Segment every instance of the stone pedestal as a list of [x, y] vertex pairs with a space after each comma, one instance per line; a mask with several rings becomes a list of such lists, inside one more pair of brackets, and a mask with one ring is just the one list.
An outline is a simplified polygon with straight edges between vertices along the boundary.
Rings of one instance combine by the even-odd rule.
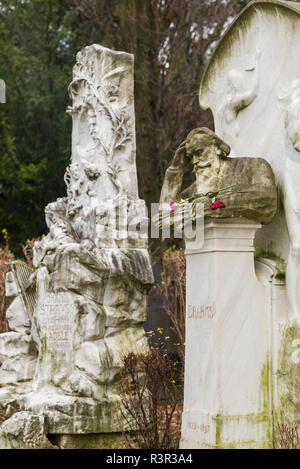
[[255, 272], [253, 243], [255, 234], [261, 225], [247, 220], [235, 219], [225, 219], [205, 222], [205, 241], [201, 249], [189, 249], [188, 242], [186, 248], [187, 271], [186, 322], [186, 357], [184, 406], [182, 430], [181, 448], [272, 448], [272, 423], [270, 347], [271, 315], [271, 299], [270, 288], [257, 280]]

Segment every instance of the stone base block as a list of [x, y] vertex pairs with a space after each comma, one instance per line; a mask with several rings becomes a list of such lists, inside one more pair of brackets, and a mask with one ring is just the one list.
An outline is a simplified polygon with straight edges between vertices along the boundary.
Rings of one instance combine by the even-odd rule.
[[45, 424], [43, 416], [33, 415], [32, 413], [23, 411], [16, 413], [2, 424], [0, 428], [0, 449], [55, 449], [56, 447], [51, 444], [44, 433]]
[[27, 396], [25, 400], [21, 403], [21, 407], [36, 415], [43, 414], [45, 421], [45, 433], [50, 434], [85, 434], [108, 433], [122, 432], [124, 428], [124, 423], [120, 408], [120, 401], [117, 397], [99, 401], [89, 398], [84, 398], [48, 393], [32, 393]]
[[48, 439], [56, 446], [60, 449], [125, 449], [124, 440], [122, 433], [105, 433], [101, 434], [96, 434], [74, 435], [69, 434], [61, 435], [47, 435]]
[[47, 433], [47, 425], [45, 417], [40, 415], [35, 415], [30, 412], [23, 411], [16, 413], [2, 424], [0, 428], [0, 448], [3, 449], [125, 449], [123, 434], [121, 432], [93, 434], [55, 434]]

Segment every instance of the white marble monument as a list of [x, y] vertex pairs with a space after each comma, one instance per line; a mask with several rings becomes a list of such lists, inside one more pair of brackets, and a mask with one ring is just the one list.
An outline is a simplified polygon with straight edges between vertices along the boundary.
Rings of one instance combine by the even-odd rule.
[[[194, 197], [195, 203], [204, 203], [204, 243], [196, 248], [194, 242], [186, 240], [186, 333], [185, 388], [181, 448], [272, 447], [272, 408], [269, 394], [270, 378], [270, 317], [269, 313], [271, 301], [270, 290], [265, 283], [265, 272], [260, 268], [261, 283], [257, 278], [254, 266], [254, 239], [256, 231], [263, 225], [271, 222], [277, 210], [277, 195], [274, 176], [270, 165], [261, 158], [230, 157], [230, 147], [209, 129], [201, 128], [192, 131], [176, 152], [171, 165], [166, 173], [161, 196], [161, 203], [165, 203], [172, 198], [175, 204], [185, 196]], [[195, 182], [182, 192], [184, 168], [189, 159], [193, 162]], [[233, 187], [221, 195], [213, 195], [228, 185]], [[223, 207], [215, 209], [216, 199]]]
[[[269, 283], [272, 301], [268, 312], [271, 322], [269, 354], [271, 358], [272, 390], [272, 407], [275, 418], [273, 432], [276, 439], [277, 424], [297, 425], [300, 420], [300, 404], [299, 393], [300, 377], [299, 356], [300, 322], [300, 258], [299, 253], [300, 219], [299, 214], [300, 194], [299, 190], [300, 162], [299, 158], [300, 112], [299, 89], [300, 69], [297, 48], [300, 38], [300, 6], [297, 2], [268, 0], [251, 2], [229, 28], [217, 47], [205, 71], [200, 88], [200, 103], [203, 108], [210, 108], [214, 116], [216, 132], [232, 146], [232, 154], [250, 157], [261, 156], [270, 163], [274, 172], [278, 191], [278, 212], [272, 223], [258, 231], [254, 243], [259, 265], [269, 269]], [[234, 114], [235, 119], [227, 119]]]
[[[9, 407], [11, 417], [0, 427], [0, 447], [28, 448], [33, 445], [31, 436], [36, 425], [34, 447], [52, 447], [45, 434], [52, 435], [51, 442], [61, 447], [108, 447], [115, 448], [122, 447], [122, 432], [125, 427], [118, 390], [123, 353], [146, 350], [147, 344], [142, 324], [146, 320], [147, 294], [154, 279], [147, 247], [147, 231], [141, 229], [147, 220], [145, 203], [138, 196], [135, 156], [135, 133], [133, 79], [133, 55], [115, 51], [94, 44], [78, 53], [69, 90], [72, 103], [67, 112], [73, 118], [72, 159], [65, 175], [68, 196], [49, 204], [45, 210], [49, 234], [34, 246], [34, 273], [28, 278], [20, 278], [20, 268], [15, 265], [7, 280], [7, 292], [14, 300], [7, 315], [12, 332], [0, 335], [0, 351], [7, 355], [0, 369], [0, 403], [6, 414]], [[24, 379], [20, 352], [30, 366]], [[21, 433], [23, 425], [29, 429]]]
[[[247, 198], [255, 181], [246, 180], [253, 174], [250, 163], [245, 176], [243, 207], [241, 211], [237, 200], [230, 196], [222, 197], [225, 207], [210, 215], [208, 205], [205, 211], [206, 218], [204, 246], [197, 251], [187, 248], [186, 373], [181, 448], [272, 448], [276, 443], [278, 424], [296, 425], [300, 423], [300, 402], [299, 397], [300, 375], [300, 261], [299, 250], [300, 220], [299, 212], [300, 196], [299, 190], [300, 166], [299, 153], [300, 117], [300, 67], [297, 46], [300, 40], [300, 3], [275, 0], [255, 0], [249, 4], [230, 26], [217, 46], [205, 70], [200, 87], [200, 105], [213, 111], [216, 134], [232, 148], [229, 158], [257, 161], [258, 156], [269, 163], [274, 173], [278, 200], [276, 216], [267, 220], [246, 212]], [[199, 166], [197, 162], [206, 155], [202, 148], [193, 161], [203, 176], [196, 181], [197, 192], [203, 187], [203, 192], [224, 186], [214, 174], [223, 175], [215, 155], [208, 167], [204, 158]], [[180, 180], [177, 157], [165, 179], [169, 182], [177, 167], [177, 179], [173, 178], [173, 192], [163, 189], [162, 196], [165, 202], [176, 195]], [[262, 193], [260, 210], [270, 210], [273, 201]], [[243, 178], [237, 175], [235, 185], [241, 185]], [[227, 185], [234, 184], [230, 177]], [[244, 220], [239, 219], [243, 211]]]

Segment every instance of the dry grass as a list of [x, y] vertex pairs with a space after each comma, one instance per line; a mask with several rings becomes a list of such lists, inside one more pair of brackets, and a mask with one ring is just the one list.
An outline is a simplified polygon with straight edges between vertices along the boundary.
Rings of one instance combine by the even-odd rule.
[[277, 449], [300, 449], [300, 444], [299, 425], [290, 425], [281, 423], [277, 423], [277, 433], [275, 441], [275, 445]]
[[182, 381], [177, 377], [178, 371], [175, 363], [171, 361], [167, 354], [163, 354], [157, 349], [153, 348], [147, 353], [140, 354], [130, 353], [126, 354], [123, 358], [124, 369], [120, 388], [120, 392], [123, 408], [123, 415], [129, 431], [124, 434], [126, 447], [130, 449], [171, 449], [178, 448], [180, 433], [182, 405]]
[[5, 243], [5, 246], [0, 248], [0, 332], [8, 332], [9, 328], [6, 318], [6, 311], [9, 306], [10, 301], [5, 295], [5, 283], [6, 275], [9, 270], [9, 265], [8, 267], [7, 262], [14, 260], [14, 254], [10, 251], [9, 247], [8, 238], [8, 233], [4, 228], [2, 231]]

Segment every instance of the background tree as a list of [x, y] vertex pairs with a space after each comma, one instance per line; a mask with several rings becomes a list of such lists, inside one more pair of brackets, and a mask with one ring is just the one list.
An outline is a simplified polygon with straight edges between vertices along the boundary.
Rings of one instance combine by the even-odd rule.
[[[65, 194], [63, 175], [70, 158], [71, 120], [65, 113], [68, 101], [67, 86], [71, 79], [76, 52], [86, 44], [87, 40], [85, 33], [87, 26], [82, 19], [78, 8], [69, 0], [9, 0], [0, 2], [0, 77], [6, 81], [7, 95], [7, 104], [1, 104], [0, 121], [0, 228], [6, 228], [9, 232], [11, 246], [15, 252], [21, 253], [21, 243], [25, 240], [45, 233], [44, 208], [47, 203]], [[102, 42], [102, 32], [98, 29], [94, 34], [93, 41]]]

